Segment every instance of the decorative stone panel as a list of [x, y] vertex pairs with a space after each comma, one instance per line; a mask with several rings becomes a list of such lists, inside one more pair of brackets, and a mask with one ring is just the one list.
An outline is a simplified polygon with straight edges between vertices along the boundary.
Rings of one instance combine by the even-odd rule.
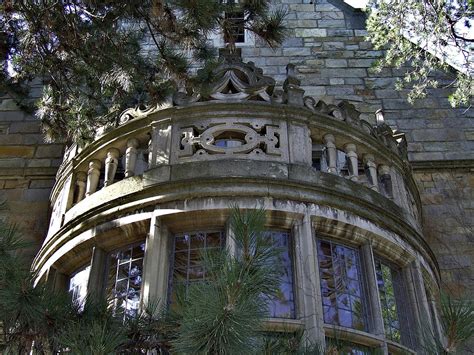
[[240, 159], [257, 159], [275, 161], [288, 161], [288, 146], [286, 134], [286, 122], [277, 120], [253, 119], [237, 119], [228, 118], [224, 119], [210, 119], [177, 126], [173, 141], [174, 163], [198, 160], [213, 160], [232, 157]]

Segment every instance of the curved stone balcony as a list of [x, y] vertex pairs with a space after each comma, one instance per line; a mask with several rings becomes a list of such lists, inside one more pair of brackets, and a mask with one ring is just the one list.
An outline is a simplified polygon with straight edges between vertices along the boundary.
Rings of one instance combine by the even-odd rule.
[[[168, 104], [145, 109], [130, 109], [121, 114], [119, 126], [106, 128], [85, 148], [71, 147], [67, 150], [52, 193], [53, 211], [48, 235], [32, 266], [44, 279], [53, 267], [65, 274], [70, 274], [90, 259], [93, 246], [108, 251], [145, 240], [162, 228], [173, 234], [194, 230], [224, 230], [232, 203], [243, 208], [263, 207], [267, 210], [269, 227], [291, 231], [296, 237], [294, 254], [315, 247], [310, 241], [316, 230], [317, 235], [359, 246], [369, 243], [368, 255], [376, 254], [401, 267], [416, 261], [418, 275], [435, 289], [440, 275], [434, 256], [421, 235], [419, 198], [406, 155], [406, 142], [402, 133], [395, 133], [383, 121], [382, 112], [377, 112], [377, 125], [359, 119], [360, 114], [347, 102], [331, 105], [304, 96], [291, 66], [282, 90], [276, 90], [274, 80], [264, 76], [252, 63], [246, 64], [235, 58], [229, 58], [216, 70], [214, 82], [200, 93], [190, 93], [184, 89], [176, 93]], [[167, 276], [145, 285], [144, 294], [166, 289]], [[300, 297], [296, 319], [304, 319], [306, 301]], [[168, 242], [154, 248], [166, 250], [154, 255], [160, 260], [167, 260]], [[366, 345], [384, 343], [379, 333], [366, 338]], [[158, 264], [159, 273], [169, 275], [168, 265]], [[330, 334], [336, 328], [324, 325], [326, 334]], [[300, 287], [307, 287], [300, 273]], [[294, 262], [305, 271], [302, 260]], [[346, 338], [351, 339], [351, 331], [347, 330]]]

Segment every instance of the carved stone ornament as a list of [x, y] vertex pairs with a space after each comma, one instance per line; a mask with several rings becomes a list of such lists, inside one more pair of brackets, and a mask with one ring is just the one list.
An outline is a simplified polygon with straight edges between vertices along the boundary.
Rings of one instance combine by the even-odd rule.
[[204, 125], [180, 128], [180, 149], [178, 153], [178, 159], [191, 157], [195, 158], [212, 155], [218, 158], [223, 156], [234, 155], [237, 157], [265, 155], [266, 159], [273, 157], [279, 159], [281, 155], [280, 142], [280, 127], [259, 122], [252, 123], [238, 122], [225, 122], [211, 125]]
[[221, 60], [221, 64], [212, 72], [214, 80], [200, 91], [202, 92], [189, 92], [183, 89], [173, 95], [173, 102], [178, 106], [185, 106], [200, 101], [209, 101], [213, 100], [224, 101], [240, 101], [251, 100], [271, 102], [271, 97], [275, 84], [274, 79], [263, 75], [263, 70], [255, 66], [253, 62], [244, 63], [238, 56], [224, 56]]
[[144, 117], [152, 113], [168, 108], [172, 106], [172, 102], [164, 102], [164, 103], [148, 106], [143, 105], [132, 108], [127, 109], [121, 113], [119, 117], [118, 124], [121, 125], [133, 119]]

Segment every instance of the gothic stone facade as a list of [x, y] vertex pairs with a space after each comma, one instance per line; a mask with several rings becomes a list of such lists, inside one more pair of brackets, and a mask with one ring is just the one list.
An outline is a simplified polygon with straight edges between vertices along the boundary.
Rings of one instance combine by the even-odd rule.
[[[473, 112], [449, 108], [446, 89], [436, 89], [425, 99], [412, 106], [405, 101], [405, 93], [394, 91], [394, 83], [401, 70], [387, 69], [375, 75], [370, 69], [371, 63], [382, 54], [364, 40], [363, 15], [341, 1], [318, 1], [314, 4], [293, 0], [280, 2], [290, 10], [287, 20], [290, 35], [282, 47], [273, 51], [254, 41], [241, 44], [243, 60], [263, 69], [263, 74], [253, 67], [239, 64], [222, 71], [227, 75], [215, 89], [213, 98], [175, 96], [173, 107], [123, 114], [123, 126], [104, 134], [82, 152], [70, 146], [63, 158], [63, 146], [43, 144], [37, 120], [18, 111], [12, 100], [3, 95], [0, 107], [0, 188], [10, 207], [9, 219], [18, 222], [23, 231], [40, 245], [48, 233], [33, 265], [46, 278], [60, 285], [89, 265], [88, 288], [105, 289], [103, 278], [111, 258], [124, 265], [144, 265], [141, 301], [152, 295], [171, 295], [168, 275], [176, 260], [181, 261], [189, 283], [191, 259], [181, 260], [175, 251], [193, 253], [186, 243], [198, 235], [205, 245], [230, 244], [226, 224], [229, 202], [248, 208], [263, 206], [268, 210], [268, 227], [273, 239], [286, 246], [290, 277], [284, 290], [286, 305], [275, 302], [270, 323], [275, 327], [304, 327], [311, 338], [320, 340], [336, 329], [357, 343], [399, 351], [405, 346], [416, 349], [416, 340], [387, 324], [374, 283], [389, 269], [394, 283], [400, 278], [406, 303], [413, 307], [397, 313], [398, 321], [418, 325], [424, 316], [433, 318], [432, 327], [437, 328], [433, 298], [440, 286], [455, 294], [474, 295], [473, 231], [473, 200], [474, 133]], [[348, 301], [332, 304], [335, 294], [326, 299], [324, 283], [336, 282], [332, 268], [338, 267], [341, 254], [353, 266], [349, 280], [355, 284], [352, 290], [335, 295]], [[251, 82], [259, 87], [258, 93], [245, 86]], [[357, 302], [370, 312], [370, 316], [358, 310]], [[388, 126], [405, 133], [393, 135]], [[389, 280], [380, 280], [379, 292]], [[326, 257], [332, 267], [321, 263]], [[47, 232], [50, 209], [52, 222]], [[132, 298], [129, 308], [137, 304]]]

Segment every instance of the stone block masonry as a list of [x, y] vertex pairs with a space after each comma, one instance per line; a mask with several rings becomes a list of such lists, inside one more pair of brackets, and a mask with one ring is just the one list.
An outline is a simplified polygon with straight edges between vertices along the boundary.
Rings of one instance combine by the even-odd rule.
[[[49, 200], [51, 189], [54, 183], [57, 169], [60, 163], [64, 147], [60, 144], [45, 144], [41, 130], [40, 123], [35, 117], [21, 112], [12, 100], [6, 96], [0, 96], [0, 201], [5, 202], [7, 209], [0, 211], [0, 218], [16, 225], [25, 239], [34, 243], [34, 249], [27, 252], [33, 256], [41, 244], [47, 231], [50, 211]], [[33, 87], [33, 92], [40, 92]], [[40, 83], [35, 86], [40, 88]]]

